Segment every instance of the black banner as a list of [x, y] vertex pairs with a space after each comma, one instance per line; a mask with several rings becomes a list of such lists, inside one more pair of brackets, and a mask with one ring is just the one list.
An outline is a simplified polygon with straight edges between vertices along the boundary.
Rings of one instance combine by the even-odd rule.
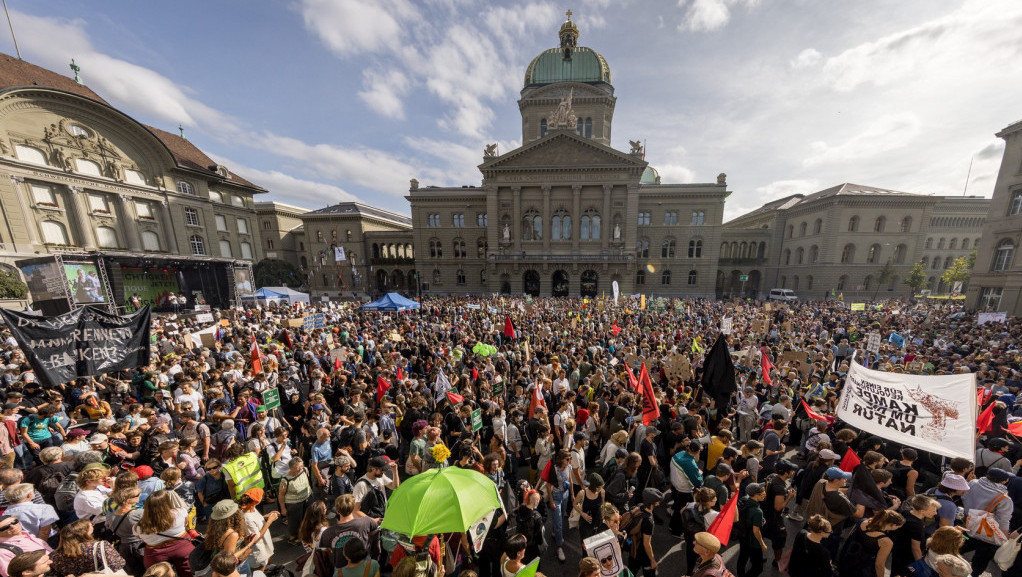
[[84, 307], [56, 317], [43, 317], [0, 309], [1, 315], [42, 383], [53, 385], [70, 382], [78, 377], [84, 377], [148, 365], [150, 361], [150, 307], [146, 307], [129, 315], [121, 316], [93, 307]]

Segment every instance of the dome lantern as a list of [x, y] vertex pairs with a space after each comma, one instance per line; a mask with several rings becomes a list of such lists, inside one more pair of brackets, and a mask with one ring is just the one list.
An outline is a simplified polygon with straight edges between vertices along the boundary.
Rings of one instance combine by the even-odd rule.
[[571, 19], [572, 11], [568, 10], [566, 13], [566, 20], [561, 26], [559, 32], [560, 47], [563, 52], [563, 56], [565, 60], [570, 60], [574, 49], [577, 45], [579, 33], [578, 29]]

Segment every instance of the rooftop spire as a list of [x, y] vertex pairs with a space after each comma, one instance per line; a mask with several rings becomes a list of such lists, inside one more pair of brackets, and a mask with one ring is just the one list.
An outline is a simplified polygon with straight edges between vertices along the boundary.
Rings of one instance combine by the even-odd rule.
[[181, 138], [184, 138], [184, 129], [182, 124], [179, 124], [178, 130]]
[[72, 58], [70, 65], [71, 70], [74, 72], [74, 78], [75, 82], [79, 84], [84, 85], [84, 83], [79, 73], [81, 69], [75, 62], [76, 61]]
[[566, 10], [566, 19], [559, 31], [560, 47], [564, 53], [564, 59], [571, 59], [571, 53], [576, 46], [579, 34], [578, 28], [571, 19], [572, 14], [572, 10]]

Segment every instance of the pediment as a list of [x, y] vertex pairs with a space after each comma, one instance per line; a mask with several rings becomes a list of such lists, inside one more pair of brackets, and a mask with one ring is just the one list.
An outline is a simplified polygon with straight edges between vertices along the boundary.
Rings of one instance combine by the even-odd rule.
[[603, 145], [591, 139], [584, 138], [571, 131], [559, 131], [483, 163], [479, 168], [485, 173], [493, 171], [540, 169], [597, 169], [618, 168], [633, 169], [644, 168], [647, 164], [641, 157], [624, 153]]

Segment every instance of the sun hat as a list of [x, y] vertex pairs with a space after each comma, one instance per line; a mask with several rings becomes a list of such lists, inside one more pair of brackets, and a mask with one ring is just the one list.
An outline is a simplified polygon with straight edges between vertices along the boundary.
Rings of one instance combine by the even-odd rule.
[[718, 538], [712, 534], [707, 532], [697, 532], [694, 537], [695, 543], [710, 551], [715, 554], [720, 550], [721, 544]]
[[213, 508], [210, 516], [211, 520], [221, 520], [229, 518], [237, 512], [239, 508], [237, 504], [233, 500], [225, 499], [217, 503]]

